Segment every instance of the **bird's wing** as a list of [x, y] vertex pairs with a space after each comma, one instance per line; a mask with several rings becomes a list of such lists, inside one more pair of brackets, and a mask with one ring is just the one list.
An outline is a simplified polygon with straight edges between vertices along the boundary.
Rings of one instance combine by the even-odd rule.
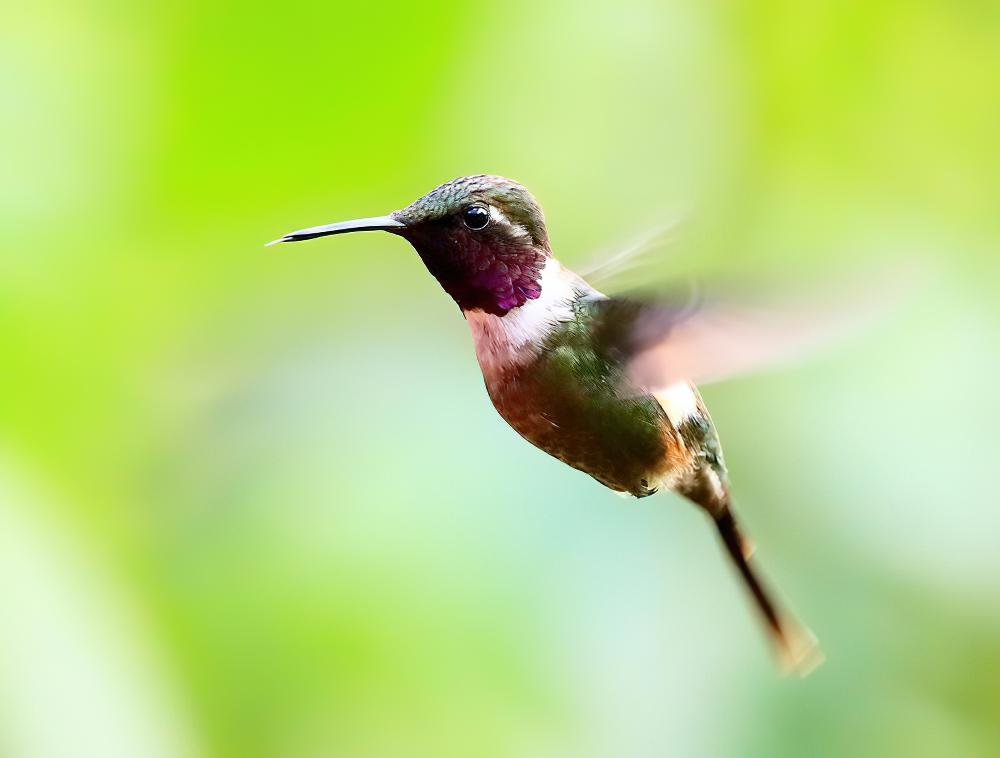
[[792, 362], [823, 346], [849, 335], [884, 309], [873, 307], [873, 298], [863, 298], [845, 289], [821, 297], [814, 293], [808, 298], [768, 300], [767, 307], [730, 299], [673, 295], [613, 297], [594, 301], [591, 305], [596, 337], [603, 348], [625, 363], [633, 383], [645, 391], [658, 391], [682, 381], [706, 383]]
[[[604, 291], [641, 286], [641, 292], [594, 299], [591, 306], [606, 346], [626, 362], [636, 385], [653, 392], [683, 381], [708, 383], [771, 367], [789, 364], [851, 335], [885, 316], [930, 278], [926, 262], [915, 258], [868, 262], [868, 270], [855, 272], [849, 279], [818, 284], [786, 282], [784, 289], [765, 279], [763, 272], [740, 272], [738, 286], [728, 286], [704, 270], [699, 260], [684, 262], [684, 250], [670, 245], [680, 240], [681, 220], [652, 228], [597, 263], [578, 269], [585, 282]], [[682, 288], [667, 283], [680, 277], [699, 282]]]
[[658, 267], [671, 244], [677, 239], [681, 222], [680, 219], [654, 226], [615, 249], [602, 250], [593, 255], [591, 261], [581, 266], [576, 266], [577, 273], [592, 285], [600, 289], [634, 276], [640, 281], [647, 278], [649, 269]]

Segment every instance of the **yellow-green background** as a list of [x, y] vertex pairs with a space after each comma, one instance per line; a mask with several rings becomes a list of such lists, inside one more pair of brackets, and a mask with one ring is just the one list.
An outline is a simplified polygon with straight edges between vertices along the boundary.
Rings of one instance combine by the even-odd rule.
[[[0, 753], [4, 758], [317, 757], [996, 756], [1000, 751], [1000, 507], [996, 498], [1000, 265], [1000, 4], [983, 0], [850, 2], [380, 3], [73, 2], [8, 3], [0, 13]], [[665, 216], [693, 219], [686, 248], [705, 270], [849, 276], [884, 263], [918, 285], [897, 299], [895, 274], [880, 288], [901, 304], [862, 336], [802, 366], [705, 389], [725, 443], [736, 495], [768, 574], [821, 637], [829, 660], [808, 680], [777, 678], [754, 616], [703, 517], [670, 495], [628, 503], [521, 442], [489, 407], [462, 318], [401, 239], [361, 234], [264, 252], [262, 243], [293, 228], [396, 209], [443, 180], [484, 171], [520, 179], [544, 202], [555, 249], [570, 266]]]

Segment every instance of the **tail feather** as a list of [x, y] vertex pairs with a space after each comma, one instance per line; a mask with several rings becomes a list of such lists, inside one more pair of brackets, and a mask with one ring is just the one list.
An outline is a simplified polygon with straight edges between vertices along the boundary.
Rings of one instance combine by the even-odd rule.
[[803, 625], [776, 605], [751, 564], [752, 545], [741, 532], [729, 508], [725, 507], [712, 516], [725, 547], [744, 580], [765, 622], [766, 628], [774, 644], [780, 668], [786, 673], [793, 672], [805, 677], [824, 660], [815, 636]]

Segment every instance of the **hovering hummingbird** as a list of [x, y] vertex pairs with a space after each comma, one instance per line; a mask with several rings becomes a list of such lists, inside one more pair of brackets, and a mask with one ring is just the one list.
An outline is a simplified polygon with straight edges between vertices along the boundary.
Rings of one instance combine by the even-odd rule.
[[[680, 494], [707, 512], [758, 608], [783, 666], [804, 673], [821, 660], [814, 637], [775, 602], [751, 564], [752, 547], [734, 516], [727, 470], [716, 429], [694, 382], [720, 372], [720, 355], [701, 339], [707, 333], [696, 308], [604, 295], [553, 257], [541, 206], [523, 185], [499, 176], [478, 175], [453, 179], [390, 215], [341, 222], [294, 231], [270, 243], [302, 241], [341, 233], [380, 230], [404, 237], [414, 248], [429, 271], [456, 302], [469, 324], [488, 393], [499, 414], [527, 441], [615, 491], [641, 498], [666, 488]], [[738, 366], [755, 361], [742, 346], [731, 344], [728, 358]]]

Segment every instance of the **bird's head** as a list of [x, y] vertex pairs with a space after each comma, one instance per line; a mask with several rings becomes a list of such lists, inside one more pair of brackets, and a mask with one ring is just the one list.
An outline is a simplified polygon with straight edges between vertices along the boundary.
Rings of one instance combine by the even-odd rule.
[[287, 234], [274, 242], [298, 241], [347, 232], [382, 230], [402, 236], [412, 244], [429, 270], [464, 311], [479, 310], [501, 315], [541, 295], [541, 271], [551, 254], [542, 210], [536, 200], [522, 185], [499, 176], [477, 175], [456, 179], [441, 185], [404, 208], [384, 216], [367, 218], [309, 228]]

